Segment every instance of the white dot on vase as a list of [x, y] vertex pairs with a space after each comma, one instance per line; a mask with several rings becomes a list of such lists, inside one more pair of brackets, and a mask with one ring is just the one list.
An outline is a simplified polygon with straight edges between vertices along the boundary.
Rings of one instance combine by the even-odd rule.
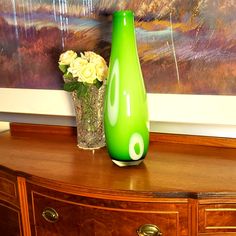
[[143, 155], [144, 151], [144, 142], [142, 136], [138, 133], [134, 133], [131, 137], [129, 143], [129, 153], [130, 157], [132, 160], [136, 160], [140, 159]]

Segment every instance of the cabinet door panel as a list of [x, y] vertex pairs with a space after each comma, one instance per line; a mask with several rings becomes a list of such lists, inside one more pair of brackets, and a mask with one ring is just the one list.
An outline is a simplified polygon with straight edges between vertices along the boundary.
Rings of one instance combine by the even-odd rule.
[[19, 211], [1, 203], [0, 204], [0, 235], [7, 236], [18, 236], [22, 235], [20, 228], [20, 213]]
[[199, 205], [199, 233], [215, 233], [225, 232], [223, 233], [230, 232], [235, 232], [235, 236], [236, 234], [236, 204], [206, 204], [204, 205]]
[[[92, 199], [91, 204], [88, 202], [72, 202], [67, 200], [43, 195], [34, 192], [32, 195], [32, 204], [34, 224], [32, 225], [33, 233], [39, 236], [63, 236], [67, 235], [74, 236], [105, 236], [118, 236], [122, 235], [129, 236], [138, 235], [136, 231], [142, 224], [156, 224], [160, 229], [163, 236], [167, 236], [188, 235], [187, 224], [188, 220], [187, 215], [187, 208], [183, 203], [183, 208], [179, 207], [181, 210], [181, 215], [175, 206], [168, 209], [163, 209], [158, 210], [154, 203], [150, 203], [150, 209], [148, 204], [144, 208], [145, 203], [132, 203], [128, 204], [124, 202], [114, 201], [110, 201], [110, 206], [105, 206], [101, 204], [96, 205], [96, 199]], [[54, 223], [49, 222], [42, 217], [42, 213], [49, 208], [54, 209], [58, 214], [58, 220]], [[116, 203], [125, 205], [124, 208], [118, 208]]]

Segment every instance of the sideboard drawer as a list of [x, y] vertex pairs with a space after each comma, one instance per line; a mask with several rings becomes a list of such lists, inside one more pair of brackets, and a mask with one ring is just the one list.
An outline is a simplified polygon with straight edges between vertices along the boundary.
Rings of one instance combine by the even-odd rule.
[[236, 210], [236, 204], [202, 204], [204, 205], [199, 205], [199, 233], [211, 233], [216, 232], [214, 233], [221, 232], [235, 232], [233, 235], [236, 235]]
[[121, 201], [108, 199], [103, 199], [86, 197], [64, 194], [50, 190], [45, 193], [32, 190], [30, 196], [31, 196], [32, 212], [33, 225], [31, 225], [32, 235], [42, 236], [40, 235], [61, 236], [69, 235], [72, 236], [102, 236], [106, 235], [111, 236], [118, 236], [122, 235], [129, 236], [133, 236], [138, 235], [137, 231], [142, 225], [149, 224], [156, 225], [160, 230], [163, 236], [185, 236], [189, 235], [188, 226], [188, 203], [180, 203], [162, 202], [163, 203], [155, 202]]

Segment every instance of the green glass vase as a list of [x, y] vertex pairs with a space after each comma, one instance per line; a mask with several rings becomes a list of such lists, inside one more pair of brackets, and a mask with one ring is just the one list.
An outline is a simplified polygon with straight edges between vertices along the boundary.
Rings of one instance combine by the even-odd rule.
[[147, 97], [138, 55], [137, 51], [134, 22], [134, 13], [131, 11], [117, 11], [113, 13], [112, 32], [112, 43], [106, 92], [104, 112], [104, 126], [106, 143], [109, 154], [113, 162], [120, 166], [138, 165], [144, 158], [147, 152], [149, 143], [149, 126], [147, 102]]

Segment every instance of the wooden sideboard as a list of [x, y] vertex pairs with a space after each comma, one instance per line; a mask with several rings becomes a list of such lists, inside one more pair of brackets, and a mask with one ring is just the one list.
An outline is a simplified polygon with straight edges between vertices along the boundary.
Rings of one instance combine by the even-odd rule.
[[[228, 147], [210, 147], [202, 145], [195, 145], [174, 143], [162, 138], [151, 141], [148, 153], [143, 163], [135, 167], [121, 168], [113, 164], [108, 155], [106, 148], [99, 149], [94, 152], [81, 150], [76, 147], [76, 136], [56, 132], [42, 126], [45, 132], [30, 133], [25, 126], [24, 132], [15, 132], [12, 128], [12, 134], [8, 131], [0, 133], [0, 234], [6, 236], [34, 236], [120, 236], [151, 235], [174, 236], [215, 236], [236, 235], [236, 149]], [[150, 234], [156, 230], [157, 234]]]

